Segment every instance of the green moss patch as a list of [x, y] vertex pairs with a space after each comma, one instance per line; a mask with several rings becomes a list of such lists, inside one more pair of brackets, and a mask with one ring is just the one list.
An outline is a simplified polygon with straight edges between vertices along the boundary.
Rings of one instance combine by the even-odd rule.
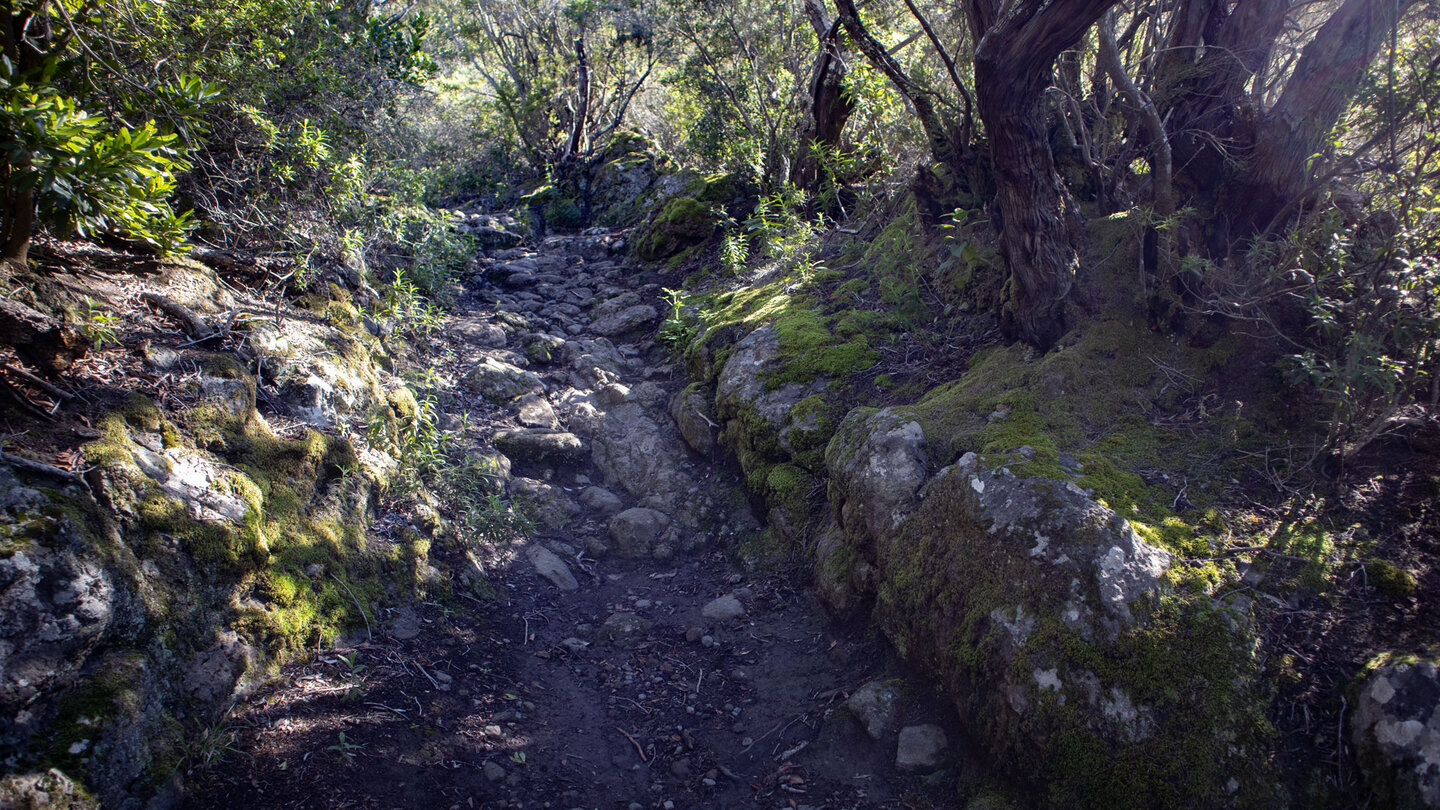
[[637, 237], [634, 249], [637, 256], [643, 260], [656, 261], [667, 259], [686, 249], [708, 240], [714, 234], [717, 218], [710, 205], [692, 196], [674, 198], [666, 203], [656, 215], [654, 219]]
[[[987, 750], [1013, 777], [1045, 786], [1044, 806], [1075, 808], [1205, 807], [1230, 781], [1234, 806], [1262, 806], [1267, 795], [1269, 729], [1264, 720], [1265, 695], [1256, 685], [1259, 673], [1245, 633], [1235, 631], [1235, 618], [1211, 606], [1207, 598], [1177, 596], [1133, 604], [1141, 619], [1112, 638], [1062, 623], [1067, 600], [1078, 594], [1086, 605], [1100, 604], [1093, 582], [1073, 581], [1070, 567], [1031, 559], [1026, 546], [995, 538], [988, 526], [975, 523], [970, 483], [963, 475], [938, 480], [898, 534], [879, 544], [877, 564], [881, 579], [875, 613], [887, 636], [905, 656], [936, 676]], [[1087, 542], [1080, 527], [1077, 550]], [[1057, 486], [1036, 480], [1034, 487]]]
[[1181, 346], [1134, 323], [1112, 320], [1086, 322], [1051, 353], [1036, 358], [1025, 346], [997, 346], [978, 354], [965, 377], [932, 391], [914, 405], [899, 409], [919, 421], [939, 463], [948, 463], [966, 452], [977, 452], [990, 467], [1006, 466], [1020, 476], [1073, 481], [1130, 521], [1145, 539], [1185, 557], [1211, 556], [1203, 535], [1212, 531], [1206, 508], [1214, 502], [1227, 479], [1217, 463], [1195, 476], [1196, 458], [1217, 457], [1236, 449], [1252, 433], [1242, 431], [1244, 420], [1222, 414], [1185, 420], [1183, 428], [1165, 425], [1169, 412], [1156, 402], [1174, 379], [1205, 378], [1220, 358]]
[[[238, 417], [222, 409], [201, 406], [190, 413], [186, 424], [205, 448], [181, 450], [210, 456], [230, 470], [212, 481], [211, 488], [246, 505], [245, 515], [238, 521], [196, 518], [184, 503], [168, 495], [135, 466], [129, 426], [134, 421], [129, 410], [102, 421], [102, 438], [84, 446], [88, 461], [111, 470], [111, 479], [130, 488], [114, 495], [132, 498], [135, 527], [127, 533], [138, 556], [169, 565], [170, 549], [178, 549], [197, 566], [216, 595], [228, 593], [233, 602], [220, 613], [273, 660], [329, 642], [346, 630], [364, 626], [373, 605], [387, 595], [388, 570], [405, 567], [399, 553], [367, 544], [364, 510], [372, 483], [359, 472], [360, 461], [350, 441], [313, 431], [298, 439], [285, 439], [270, 433], [252, 413]], [[167, 616], [167, 621], [203, 633], [205, 622], [183, 621], [176, 611], [213, 611], [217, 606], [194, 604], [182, 609], [157, 592], [146, 606]], [[176, 638], [182, 647], [207, 643], [200, 639]], [[401, 410], [407, 403], [395, 396]]]
[[874, 345], [893, 336], [894, 320], [884, 314], [861, 310], [842, 310], [826, 315], [819, 294], [803, 282], [777, 273], [771, 279], [701, 300], [699, 336], [686, 349], [687, 364], [711, 379], [718, 374], [729, 354], [729, 344], [763, 325], [771, 325], [777, 333], [780, 363], [766, 374], [765, 383], [773, 389], [788, 383], [807, 383], [823, 377], [840, 382], [873, 366], [881, 357]]

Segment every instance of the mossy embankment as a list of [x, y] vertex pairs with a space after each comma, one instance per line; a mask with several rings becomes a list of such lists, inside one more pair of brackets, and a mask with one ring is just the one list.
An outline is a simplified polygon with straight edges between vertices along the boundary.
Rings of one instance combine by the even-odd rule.
[[[1048, 354], [973, 336], [994, 334], [991, 312], [1002, 296], [1003, 278], [983, 228], [973, 223], [946, 231], [920, 224], [913, 204], [900, 204], [879, 230], [852, 240], [833, 234], [799, 260], [774, 262], [728, 284], [712, 273], [692, 277], [678, 312], [691, 337], [682, 347], [690, 372], [715, 392], [723, 445], [732, 452], [753, 495], [765, 505], [779, 550], [811, 566], [822, 594], [841, 612], [874, 620], [903, 654], [943, 683], [999, 770], [1032, 785], [1039, 800], [1062, 807], [1262, 805], [1276, 799], [1266, 675], [1241, 577], [1266, 561], [1226, 552], [1232, 546], [1286, 545], [1294, 532], [1327, 533], [1319, 525], [1246, 538], [1261, 526], [1234, 508], [1239, 495], [1265, 478], [1255, 463], [1278, 436], [1311, 440], [1306, 403], [1287, 396], [1274, 349], [1202, 319], [1188, 334], [1155, 331], [1147, 320], [1155, 297], [1134, 279], [1145, 217], [1137, 210], [1094, 220], [1071, 332]], [[1036, 568], [1031, 541], [998, 541], [962, 476], [930, 481], [884, 538], [856, 528], [834, 476], [866, 442], [844, 428], [879, 407], [895, 425], [914, 423], [922, 436], [916, 454], [930, 477], [971, 453], [974, 469], [1042, 494], [1055, 487], [1123, 520], [1136, 539], [1168, 559], [1156, 591], [1135, 601], [1135, 622], [1101, 632], [1066, 624], [1071, 602], [1099, 604], [1100, 596], [1068, 567]], [[1074, 555], [1087, 565], [1105, 556], [1098, 539], [1070, 538]], [[1018, 646], [1006, 626], [1027, 628]]]
[[[0, 742], [15, 769], [38, 772], [55, 767], [107, 806], [171, 795], [177, 790], [176, 775], [205, 755], [201, 743], [227, 704], [261, 684], [297, 657], [382, 628], [382, 608], [447, 591], [449, 578], [431, 564], [430, 549], [444, 522], [384, 536], [370, 528], [420, 425], [415, 394], [379, 365], [388, 347], [367, 330], [350, 292], [332, 284], [327, 292], [269, 313], [236, 352], [186, 345], [180, 335], [117, 336], [140, 347], [132, 356], [123, 344], [110, 354], [112, 365], [134, 364], [131, 393], [99, 398], [76, 431], [88, 437], [74, 451], [83, 476], [50, 482], [6, 480], [0, 507], [0, 565], [14, 586], [5, 603], [11, 623], [51, 629], [14, 645], [2, 696], [7, 706], [25, 706], [0, 726]], [[223, 293], [208, 270], [188, 262], [168, 267], [156, 282], [204, 317], [249, 306]], [[258, 410], [257, 350], [264, 357], [269, 419]], [[309, 426], [274, 411], [277, 404], [310, 420]], [[344, 427], [369, 425], [362, 438]]]

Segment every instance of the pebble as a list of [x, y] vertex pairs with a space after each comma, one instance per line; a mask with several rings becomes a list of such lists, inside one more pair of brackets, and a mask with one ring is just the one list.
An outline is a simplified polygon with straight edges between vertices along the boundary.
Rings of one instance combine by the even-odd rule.
[[698, 627], [689, 627], [685, 632], [686, 640], [691, 643], [700, 642], [704, 636], [704, 633], [702, 629]]
[[482, 767], [483, 776], [490, 782], [497, 782], [506, 778], [507, 774], [506, 770], [497, 763], [490, 761], [486, 761]]

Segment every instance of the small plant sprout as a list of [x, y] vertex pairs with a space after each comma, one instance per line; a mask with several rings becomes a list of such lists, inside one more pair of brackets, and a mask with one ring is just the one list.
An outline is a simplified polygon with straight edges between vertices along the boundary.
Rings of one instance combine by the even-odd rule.
[[224, 759], [228, 754], [242, 752], [236, 745], [236, 733], [230, 724], [230, 716], [228, 712], [217, 721], [200, 729], [198, 735], [186, 741], [182, 748], [182, 756], [177, 768], [187, 773], [193, 773], [204, 770]]
[[113, 312], [96, 304], [94, 300], [87, 296], [85, 308], [83, 330], [93, 343], [95, 351], [103, 350], [107, 346], [120, 344], [118, 329], [122, 319]]
[[345, 733], [342, 730], [338, 735], [338, 743], [327, 747], [327, 750], [335, 752], [338, 760], [345, 764], [353, 764], [357, 753], [364, 748], [363, 744], [354, 743], [346, 739]]

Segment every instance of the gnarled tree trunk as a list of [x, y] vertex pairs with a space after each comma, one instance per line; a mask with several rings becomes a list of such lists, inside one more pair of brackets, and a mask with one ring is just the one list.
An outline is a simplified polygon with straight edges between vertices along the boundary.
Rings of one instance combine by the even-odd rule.
[[1254, 152], [1241, 177], [1248, 204], [1235, 212], [1235, 231], [1247, 235], [1269, 231], [1275, 220], [1304, 207], [1313, 192], [1311, 162], [1354, 97], [1370, 65], [1405, 12], [1415, 4], [1416, 0], [1347, 0], [1320, 28], [1304, 50], [1277, 103], [1265, 114], [1257, 128]]
[[1010, 298], [1005, 325], [1015, 334], [1040, 349], [1049, 349], [1066, 331], [1064, 305], [1079, 260], [1072, 245], [1068, 208], [1073, 205], [1056, 171], [1046, 134], [1044, 94], [1051, 81], [1055, 59], [1062, 51], [1076, 44], [1087, 29], [1116, 2], [1112, 0], [1077, 0], [1065, 3], [1048, 3], [1043, 0], [1019, 0], [1000, 8], [990, 0], [972, 0], [967, 6], [972, 30], [980, 35], [975, 55], [976, 103], [988, 135], [995, 179], [1000, 248], [1010, 273]]
[[818, 149], [839, 147], [845, 126], [855, 109], [854, 99], [845, 91], [843, 83], [848, 70], [841, 55], [839, 37], [839, 21], [829, 19], [819, 0], [805, 0], [805, 11], [819, 42], [810, 88], [811, 100], [811, 120], [800, 140], [798, 154], [792, 164], [790, 182], [799, 187], [817, 191], [823, 181], [818, 153]]
[[841, 21], [852, 40], [875, 68], [885, 74], [895, 88], [911, 105], [926, 137], [932, 159], [953, 169], [957, 176], [963, 175], [963, 154], [967, 145], [960, 142], [949, 123], [944, 120], [935, 106], [933, 92], [917, 84], [887, 50], [866, 28], [860, 18], [854, 0], [837, 0], [836, 4]]

